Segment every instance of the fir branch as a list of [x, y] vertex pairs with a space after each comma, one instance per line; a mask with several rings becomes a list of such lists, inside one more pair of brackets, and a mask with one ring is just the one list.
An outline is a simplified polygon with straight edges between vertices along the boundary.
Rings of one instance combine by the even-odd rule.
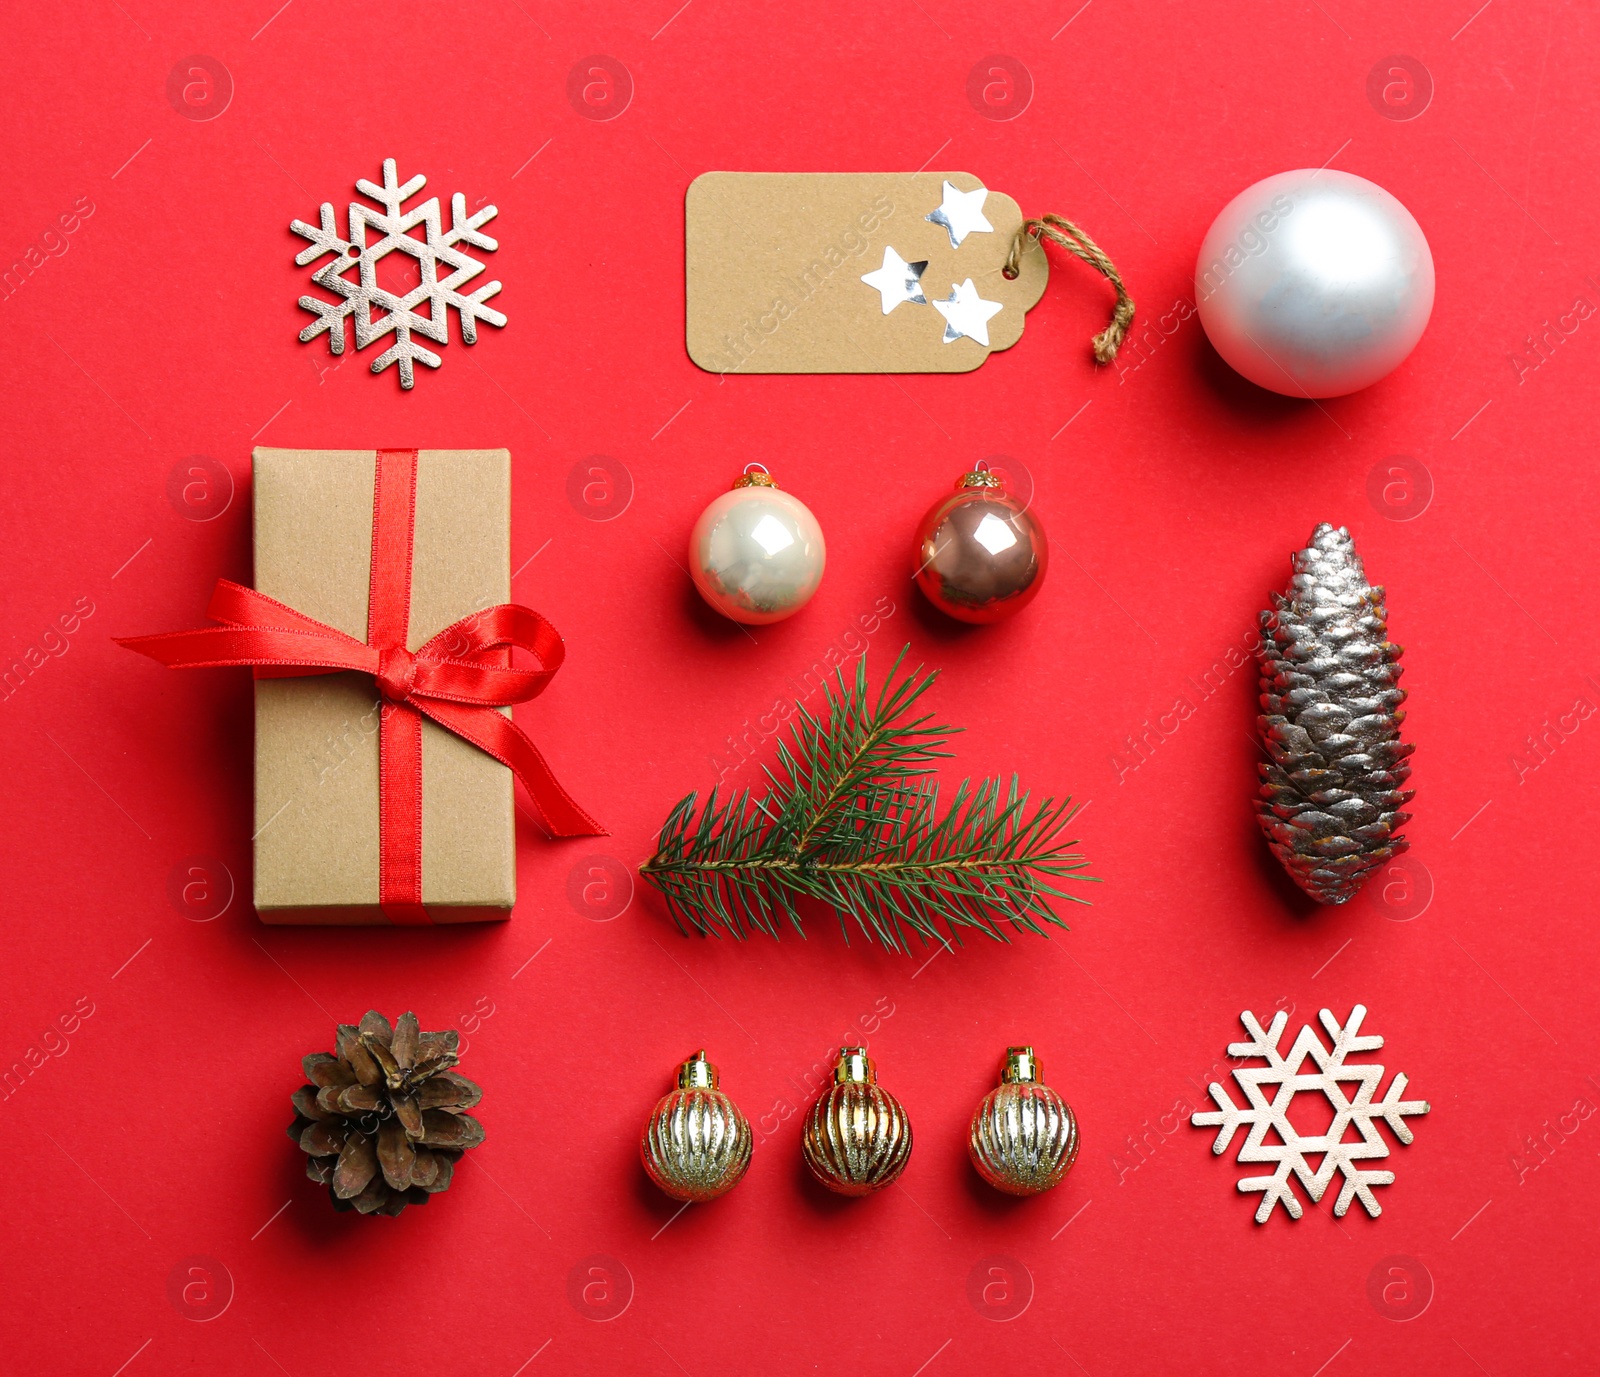
[[851, 921], [868, 940], [909, 953], [911, 936], [948, 947], [968, 927], [1005, 942], [1011, 929], [1047, 935], [1044, 925], [1066, 928], [1053, 903], [1087, 903], [1061, 885], [1095, 880], [1064, 831], [1074, 814], [1070, 799], [1048, 799], [1031, 809], [1017, 778], [962, 781], [942, 816], [932, 775], [957, 727], [936, 723], [932, 713], [912, 714], [938, 671], [902, 670], [906, 646], [875, 696], [870, 692], [864, 655], [850, 686], [838, 670], [819, 717], [799, 704], [790, 742], [779, 741], [776, 767], [764, 767], [768, 791], [757, 799], [746, 789], [721, 799], [714, 787], [701, 807], [695, 792], [677, 803], [660, 830], [657, 852], [640, 871], [662, 894], [679, 931], [743, 939], [756, 930], [778, 938], [785, 922], [804, 937], [799, 901], [816, 899], [836, 909], [847, 943]]

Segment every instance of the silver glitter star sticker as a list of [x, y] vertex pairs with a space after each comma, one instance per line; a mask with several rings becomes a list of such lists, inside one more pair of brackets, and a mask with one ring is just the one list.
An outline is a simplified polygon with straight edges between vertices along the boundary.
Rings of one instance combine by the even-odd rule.
[[887, 315], [897, 306], [905, 302], [928, 304], [919, 281], [928, 264], [927, 260], [907, 263], [893, 247], [885, 247], [883, 264], [878, 270], [861, 276], [860, 280], [881, 293], [883, 315]]
[[969, 234], [977, 232], [993, 233], [993, 228], [982, 212], [988, 189], [980, 187], [970, 192], [963, 192], [945, 180], [942, 185], [943, 192], [941, 205], [925, 217], [927, 221], [942, 226], [949, 234], [952, 246], [957, 249]]
[[943, 342], [948, 344], [964, 337], [971, 338], [985, 347], [989, 346], [988, 321], [1003, 309], [1002, 303], [988, 301], [980, 297], [972, 280], [968, 278], [959, 287], [953, 284], [950, 297], [944, 300], [936, 300], [931, 303], [946, 321]]

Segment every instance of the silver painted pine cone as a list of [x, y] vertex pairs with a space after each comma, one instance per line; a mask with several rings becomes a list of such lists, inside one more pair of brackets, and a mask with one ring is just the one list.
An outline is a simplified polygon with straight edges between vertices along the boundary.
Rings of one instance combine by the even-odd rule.
[[659, 1100], [644, 1131], [640, 1148], [641, 1160], [650, 1179], [669, 1196], [682, 1201], [706, 1202], [726, 1193], [741, 1180], [750, 1163], [754, 1139], [747, 1118], [731, 1098], [718, 1089], [718, 1074], [702, 1049], [678, 1069], [678, 1089]]
[[1008, 1047], [1000, 1085], [989, 1093], [976, 1110], [969, 1130], [969, 1156], [980, 1175], [992, 1186], [1011, 1195], [1026, 1196], [1039, 1194], [1059, 1184], [1074, 1164], [1079, 1148], [1079, 1136], [1074, 1113], [1059, 1094], [1043, 1083], [1039, 1066], [1031, 1046]]
[[1351, 899], [1369, 874], [1409, 847], [1397, 833], [1411, 815], [1401, 810], [1415, 792], [1404, 788], [1413, 747], [1399, 740], [1406, 692], [1398, 687], [1402, 648], [1388, 640], [1384, 588], [1369, 585], [1347, 529], [1323, 523], [1314, 530], [1309, 546], [1295, 555], [1288, 594], [1273, 594], [1274, 609], [1262, 612], [1260, 728], [1270, 763], [1260, 763], [1261, 786], [1254, 806], [1270, 847], [1298, 885], [1318, 902], [1337, 904]]
[[908, 1163], [912, 1145], [911, 1125], [905, 1111], [896, 1098], [876, 1084], [876, 1067], [861, 1047], [843, 1047], [837, 1061], [834, 1084], [815, 1102], [808, 1114], [802, 1131], [802, 1152], [807, 1165], [817, 1179], [830, 1190], [848, 1196], [864, 1196], [892, 1183]]

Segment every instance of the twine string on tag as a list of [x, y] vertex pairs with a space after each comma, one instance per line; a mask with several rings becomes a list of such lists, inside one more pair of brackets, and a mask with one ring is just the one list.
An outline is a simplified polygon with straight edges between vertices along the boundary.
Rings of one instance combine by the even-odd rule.
[[1012, 244], [1002, 273], [1008, 279], [1015, 279], [1018, 274], [1024, 238], [1031, 235], [1036, 241], [1046, 238], [1064, 248], [1100, 272], [1114, 287], [1117, 298], [1110, 323], [1106, 329], [1093, 337], [1092, 343], [1095, 360], [1104, 366], [1113, 360], [1134, 318], [1135, 306], [1116, 267], [1100, 247], [1080, 228], [1065, 218], [1047, 213], [1040, 219], [1025, 219]]

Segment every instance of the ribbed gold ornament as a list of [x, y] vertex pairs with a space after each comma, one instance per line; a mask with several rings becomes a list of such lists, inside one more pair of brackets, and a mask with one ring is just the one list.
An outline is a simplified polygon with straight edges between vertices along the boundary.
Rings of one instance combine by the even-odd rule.
[[912, 1147], [912, 1129], [905, 1111], [896, 1098], [876, 1084], [876, 1067], [861, 1047], [842, 1047], [836, 1067], [834, 1085], [812, 1106], [803, 1128], [802, 1149], [807, 1166], [824, 1186], [846, 1196], [863, 1196], [884, 1187], [897, 1178], [907, 1165]]
[[969, 1135], [969, 1153], [976, 1169], [991, 1186], [1010, 1194], [1023, 1196], [1041, 1193], [1059, 1184], [1073, 1165], [1080, 1147], [1075, 1115], [1060, 1095], [1042, 1083], [1040, 1069], [1031, 1046], [1008, 1047], [999, 1087], [987, 1094], [973, 1117]]
[[682, 1201], [707, 1202], [736, 1186], [749, 1166], [754, 1141], [748, 1120], [731, 1098], [718, 1089], [718, 1074], [703, 1048], [678, 1069], [678, 1089], [663, 1097], [656, 1106], [642, 1136], [639, 1154], [650, 1179], [669, 1196]]

